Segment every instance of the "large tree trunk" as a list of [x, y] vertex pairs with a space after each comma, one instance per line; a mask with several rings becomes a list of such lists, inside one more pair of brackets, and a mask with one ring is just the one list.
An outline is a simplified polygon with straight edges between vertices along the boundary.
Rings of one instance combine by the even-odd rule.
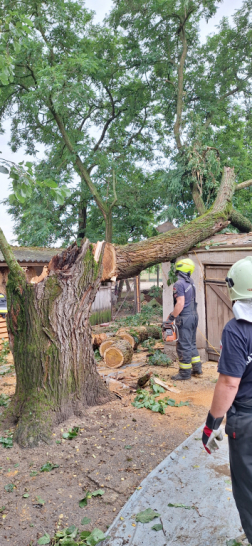
[[81, 416], [84, 405], [91, 405], [107, 401], [110, 396], [96, 369], [89, 320], [90, 309], [100, 283], [100, 275], [102, 255], [99, 256], [98, 262], [94, 259], [92, 246], [87, 239], [80, 249], [74, 244], [60, 255], [54, 257], [50, 264], [49, 275], [41, 282], [33, 285], [23, 281], [21, 289], [16, 291], [16, 277], [10, 272], [7, 286], [8, 300], [8, 325], [17, 376], [16, 392], [8, 412], [8, 417], [13, 419], [18, 425], [13, 438], [22, 446], [35, 446], [39, 440], [49, 441], [53, 424], [61, 422], [73, 414]]

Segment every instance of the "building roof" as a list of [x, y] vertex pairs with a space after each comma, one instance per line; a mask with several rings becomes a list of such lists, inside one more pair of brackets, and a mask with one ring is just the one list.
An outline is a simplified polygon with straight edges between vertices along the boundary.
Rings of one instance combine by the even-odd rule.
[[242, 247], [247, 248], [245, 246], [252, 247], [252, 232], [247, 233], [233, 233], [217, 234], [205, 240], [192, 249], [196, 252], [204, 250], [214, 250], [216, 246], [216, 248], [223, 248], [223, 250], [227, 248], [238, 248]]
[[[59, 248], [54, 248], [32, 247], [25, 247], [11, 246], [15, 257], [19, 263], [49, 263], [52, 257], [63, 250]], [[6, 262], [0, 250], [0, 264]]]

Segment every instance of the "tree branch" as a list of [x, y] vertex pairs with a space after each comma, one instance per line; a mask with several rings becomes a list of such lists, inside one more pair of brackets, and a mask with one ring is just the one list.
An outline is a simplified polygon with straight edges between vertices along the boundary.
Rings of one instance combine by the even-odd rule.
[[177, 105], [176, 120], [174, 126], [174, 133], [177, 146], [178, 150], [182, 147], [182, 143], [180, 137], [180, 130], [182, 118], [183, 104], [183, 92], [184, 70], [185, 61], [187, 54], [187, 41], [184, 28], [181, 28], [181, 39], [183, 47], [178, 68], [178, 86], [177, 101]]
[[240, 190], [243, 189], [244, 189], [252, 185], [252, 179], [246, 181], [236, 185], [235, 188], [235, 192]]
[[244, 233], [248, 233], [252, 231], [252, 223], [238, 211], [234, 209], [232, 209], [230, 216], [231, 224], [241, 232]]
[[8, 267], [10, 271], [18, 281], [22, 284], [26, 279], [24, 270], [20, 267], [18, 263], [10, 246], [7, 241], [3, 232], [1, 228], [0, 229], [0, 248], [5, 260]]
[[104, 256], [102, 280], [107, 280], [115, 276], [118, 280], [137, 275], [143, 270], [156, 264], [170, 261], [186, 253], [199, 242], [220, 231], [230, 223], [229, 219], [232, 209], [231, 203], [234, 190], [235, 180], [234, 169], [224, 167], [221, 184], [213, 207], [205, 214], [197, 218], [191, 222], [168, 232], [137, 243], [131, 243], [124, 246], [120, 246], [106, 245]]

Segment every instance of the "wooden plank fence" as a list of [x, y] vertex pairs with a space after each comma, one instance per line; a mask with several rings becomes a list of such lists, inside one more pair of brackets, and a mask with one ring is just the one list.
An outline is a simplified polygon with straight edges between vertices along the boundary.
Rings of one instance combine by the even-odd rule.
[[0, 350], [2, 347], [2, 339], [7, 340], [9, 339], [8, 336], [6, 320], [0, 316]]

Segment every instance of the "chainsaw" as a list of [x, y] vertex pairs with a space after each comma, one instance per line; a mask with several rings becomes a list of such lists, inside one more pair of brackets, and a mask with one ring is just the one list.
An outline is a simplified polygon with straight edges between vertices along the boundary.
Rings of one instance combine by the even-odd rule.
[[163, 322], [162, 326], [162, 330], [163, 340], [171, 344], [176, 344], [177, 340], [178, 342], [179, 336], [178, 329], [175, 323], [176, 322]]

